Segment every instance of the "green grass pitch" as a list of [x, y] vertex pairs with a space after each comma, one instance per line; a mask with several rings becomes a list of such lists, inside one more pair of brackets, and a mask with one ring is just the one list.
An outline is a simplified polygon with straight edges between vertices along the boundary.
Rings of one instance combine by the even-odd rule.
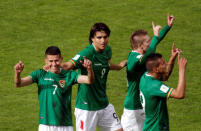
[[[161, 52], [167, 61], [171, 52], [171, 45], [174, 40], [175, 46], [183, 50], [182, 56], [188, 58], [188, 63], [186, 75], [187, 81], [186, 98], [182, 100], [169, 99], [168, 103], [170, 127], [171, 131], [201, 131], [201, 61], [201, 1], [197, 0], [114, 0], [31, 0], [1, 0], [0, 4], [0, 94], [0, 131], [36, 131], [38, 128], [38, 107], [37, 88], [35, 84], [19, 89], [15, 88], [13, 80], [14, 74], [13, 66], [21, 59], [25, 65], [22, 76], [26, 76], [34, 70], [41, 68], [44, 64], [44, 52], [47, 47], [51, 45], [57, 45], [61, 50], [65, 61], [69, 60], [78, 52], [85, 48], [88, 44], [88, 36], [90, 28], [95, 22], [104, 22], [109, 26], [112, 32], [110, 37], [109, 44], [112, 48], [113, 52], [112, 63], [118, 63], [122, 60], [127, 58], [129, 51], [131, 51], [129, 41], [130, 34], [135, 30], [140, 29], [146, 29], [151, 37], [153, 36], [151, 23], [152, 21], [164, 27], [167, 22], [167, 14], [169, 13], [174, 15], [176, 19], [173, 27], [166, 37], [157, 48], [157, 52]], [[126, 76], [125, 69], [118, 72], [113, 70], [109, 73], [107, 85], [107, 92], [110, 101], [114, 106], [120, 118], [123, 110], [123, 102], [127, 91]], [[174, 70], [167, 84], [172, 87], [176, 88], [178, 79], [178, 67], [176, 63]], [[73, 87], [72, 109], [74, 110], [75, 99], [77, 91], [77, 86]], [[75, 124], [75, 119], [73, 114], [73, 120]]]

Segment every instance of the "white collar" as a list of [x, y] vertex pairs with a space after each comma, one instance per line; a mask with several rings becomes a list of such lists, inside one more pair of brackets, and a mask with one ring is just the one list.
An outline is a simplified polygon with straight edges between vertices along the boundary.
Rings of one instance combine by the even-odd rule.
[[131, 51], [134, 52], [139, 53], [137, 51], [133, 50]]
[[148, 74], [148, 72], [144, 75], [148, 76], [153, 77], [152, 75]]
[[93, 43], [92, 44], [93, 46], [96, 51], [97, 51], [97, 50]]

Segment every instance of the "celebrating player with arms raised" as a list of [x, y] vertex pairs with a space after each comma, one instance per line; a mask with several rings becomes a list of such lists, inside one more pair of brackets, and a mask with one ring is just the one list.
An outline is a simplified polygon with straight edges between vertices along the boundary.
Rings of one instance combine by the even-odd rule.
[[63, 131], [73, 131], [72, 123], [71, 100], [71, 96], [72, 90], [71, 86], [76, 83], [92, 84], [94, 80], [94, 74], [92, 68], [92, 63], [85, 58], [82, 64], [83, 68], [86, 68], [88, 75], [80, 75], [73, 71], [68, 71], [61, 69], [62, 57], [59, 48], [54, 46], [51, 46], [46, 49], [45, 56], [45, 60], [46, 64], [49, 68], [48, 72], [42, 69], [34, 71], [28, 77], [21, 78], [20, 75], [23, 70], [24, 66], [21, 61], [14, 66], [15, 72], [15, 77], [14, 79], [16, 87], [21, 87], [29, 85], [33, 83], [37, 83], [38, 87], [39, 110], [39, 131], [56, 131], [54, 130]]
[[[180, 58], [180, 50], [174, 50], [174, 48], [173, 47], [171, 59], [173, 62], [178, 54], [179, 77], [178, 84], [176, 89], [174, 89], [162, 83], [163, 78], [167, 74], [171, 75], [167, 72], [172, 70], [173, 69], [169, 69], [169, 61], [168, 64], [167, 64], [162, 57], [162, 55], [157, 53], [149, 55], [147, 58], [146, 65], [147, 71], [141, 78], [140, 83], [141, 101], [143, 105], [145, 112], [145, 121], [143, 131], [169, 131], [169, 124], [168, 113], [167, 104], [166, 102], [169, 97], [177, 99], [181, 99], [185, 97], [186, 80], [185, 75], [187, 60], [184, 58]], [[174, 61], [172, 64], [174, 65]]]
[[131, 131], [135, 130], [137, 131], [141, 131], [143, 127], [145, 117], [144, 115], [144, 111], [142, 110], [142, 106], [140, 102], [140, 96], [139, 85], [140, 79], [143, 74], [146, 70], [145, 63], [147, 56], [152, 53], [156, 51], [156, 47], [160, 41], [164, 38], [166, 34], [170, 29], [172, 25], [174, 20], [173, 16], [168, 15], [168, 23], [159, 33], [160, 26], [155, 26], [153, 22], [152, 23], [154, 35], [151, 42], [150, 38], [145, 30], [139, 30], [135, 32], [132, 34], [130, 39], [132, 50], [129, 54], [128, 58], [127, 67], [127, 69], [128, 91], [124, 102], [124, 111], [122, 116], [121, 121], [124, 131]]

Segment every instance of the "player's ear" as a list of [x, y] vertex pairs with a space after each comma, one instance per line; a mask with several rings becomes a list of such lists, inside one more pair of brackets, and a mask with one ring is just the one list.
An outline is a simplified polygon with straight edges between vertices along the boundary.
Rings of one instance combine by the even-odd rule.
[[44, 61], [47, 65], [47, 57], [46, 58], [45, 56]]
[[93, 36], [91, 39], [91, 40], [93, 43], [95, 39], [94, 38]]
[[159, 71], [158, 67], [153, 67], [153, 71], [154, 73], [158, 73]]

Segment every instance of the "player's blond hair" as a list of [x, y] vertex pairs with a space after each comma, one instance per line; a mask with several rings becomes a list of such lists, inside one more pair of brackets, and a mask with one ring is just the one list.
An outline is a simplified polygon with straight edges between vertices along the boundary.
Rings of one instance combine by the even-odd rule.
[[147, 31], [140, 29], [142, 30], [138, 30], [134, 32], [133, 32], [130, 38], [131, 48], [133, 49], [137, 49], [138, 47], [138, 45], [142, 45], [145, 39], [144, 40], [145, 37], [144, 36], [148, 35]]

